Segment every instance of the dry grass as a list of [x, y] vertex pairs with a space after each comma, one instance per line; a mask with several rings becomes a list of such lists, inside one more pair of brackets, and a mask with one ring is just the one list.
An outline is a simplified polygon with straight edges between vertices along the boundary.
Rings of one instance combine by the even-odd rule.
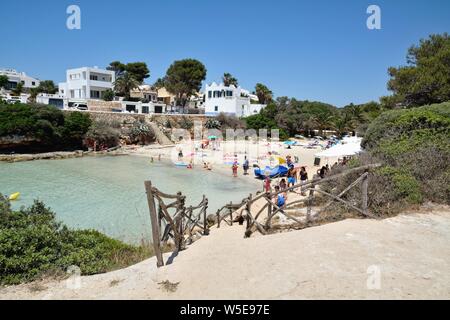
[[172, 293], [176, 291], [180, 282], [174, 283], [171, 282], [167, 280], [159, 283], [157, 283], [161, 286], [160, 289], [167, 292], [171, 292]]

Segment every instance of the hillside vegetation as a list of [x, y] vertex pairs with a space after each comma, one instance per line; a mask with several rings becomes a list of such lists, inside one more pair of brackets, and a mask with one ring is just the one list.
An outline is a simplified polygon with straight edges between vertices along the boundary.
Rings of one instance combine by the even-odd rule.
[[11, 209], [8, 201], [0, 193], [0, 285], [11, 285], [34, 280], [47, 275], [64, 275], [69, 267], [76, 266], [80, 268], [83, 275], [88, 275], [106, 272], [126, 267], [148, 258], [152, 252], [149, 246], [132, 246], [110, 238], [95, 230], [72, 230], [56, 220], [54, 213], [41, 202], [36, 201], [32, 206], [15, 211]]

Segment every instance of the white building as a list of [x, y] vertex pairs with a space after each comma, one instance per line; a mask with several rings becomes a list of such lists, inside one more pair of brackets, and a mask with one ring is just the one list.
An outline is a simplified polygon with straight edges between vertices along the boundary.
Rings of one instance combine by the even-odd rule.
[[165, 113], [169, 110], [167, 110], [167, 105], [163, 103], [154, 102], [142, 103], [144, 102], [121, 101], [122, 107], [122, 112], [128, 113], [149, 114], [155, 114], [153, 113], [160, 114]]
[[7, 76], [9, 81], [6, 87], [6, 90], [11, 90], [15, 89], [18, 85], [20, 83], [22, 83], [23, 87], [29, 89], [34, 88], [39, 86], [40, 82], [38, 79], [31, 77], [27, 75], [23, 72], [17, 72], [16, 70], [12, 69], [0, 69], [0, 75], [5, 75]]
[[137, 98], [147, 102], [157, 102], [158, 94], [157, 90], [151, 86], [149, 85], [144, 84], [130, 91], [130, 97], [133, 98]]
[[247, 117], [259, 113], [261, 109], [265, 107], [265, 105], [255, 104], [251, 101], [257, 101], [257, 97], [248, 91], [233, 85], [227, 86], [213, 82], [211, 85], [206, 85], [205, 94], [205, 114], [208, 116], [216, 116], [221, 113], [224, 113], [230, 115], [234, 115], [238, 117]]
[[52, 105], [60, 109], [66, 109], [68, 105], [68, 100], [64, 95], [58, 94], [53, 94], [41, 93], [36, 96], [36, 102], [40, 104], [51, 105]]
[[67, 70], [66, 75], [66, 83], [59, 83], [59, 94], [69, 99], [87, 100], [90, 99], [102, 99], [104, 92], [110, 89], [113, 89], [113, 84], [115, 81], [115, 72], [98, 68], [98, 67], [91, 68], [87, 67]]

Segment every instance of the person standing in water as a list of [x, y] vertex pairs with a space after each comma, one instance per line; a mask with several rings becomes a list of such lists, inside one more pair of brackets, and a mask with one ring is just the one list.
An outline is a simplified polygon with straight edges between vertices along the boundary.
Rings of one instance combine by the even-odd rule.
[[249, 162], [247, 158], [247, 156], [245, 156], [244, 164], [243, 165], [244, 175], [248, 175], [249, 166]]
[[237, 177], [238, 171], [238, 165], [237, 161], [234, 161], [233, 166], [232, 164], [232, 169], [233, 177]]

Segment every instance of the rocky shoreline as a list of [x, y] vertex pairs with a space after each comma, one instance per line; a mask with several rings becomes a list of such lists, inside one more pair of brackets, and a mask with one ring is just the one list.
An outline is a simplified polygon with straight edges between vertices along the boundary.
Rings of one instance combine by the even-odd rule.
[[17, 162], [21, 162], [37, 160], [57, 160], [75, 158], [79, 158], [87, 156], [108, 155], [118, 156], [121, 155], [126, 155], [128, 154], [120, 150], [108, 151], [101, 151], [97, 152], [89, 151], [84, 151], [80, 150], [67, 152], [53, 152], [33, 154], [18, 154], [0, 155], [0, 162], [8, 162], [12, 163]]

